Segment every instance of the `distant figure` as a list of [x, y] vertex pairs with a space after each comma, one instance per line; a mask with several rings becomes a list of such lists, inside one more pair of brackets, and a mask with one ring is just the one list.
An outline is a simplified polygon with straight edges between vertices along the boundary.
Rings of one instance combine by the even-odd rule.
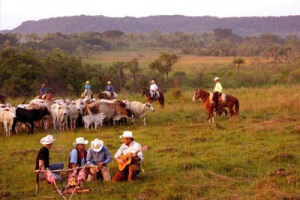
[[217, 112], [218, 108], [218, 99], [220, 95], [221, 97], [222, 93], [222, 86], [220, 82], [219, 83], [220, 78], [219, 77], [215, 77], [214, 80], [216, 84], [215, 83], [215, 87], [213, 93], [213, 100], [215, 103], [215, 109]]
[[90, 100], [91, 99], [93, 94], [91, 90], [91, 84], [90, 86], [89, 81], [86, 81], [85, 89], [81, 96], [83, 98], [87, 98], [85, 99]]
[[46, 84], [42, 84], [40, 90], [40, 98], [43, 99], [44, 95], [48, 94], [47, 93]]
[[158, 90], [158, 86], [156, 84], [154, 80], [151, 81], [150, 89], [152, 96], [152, 97], [154, 100], [157, 95]]
[[109, 81], [108, 80], [107, 85], [105, 89], [105, 91], [109, 92], [110, 94], [110, 98], [113, 98], [114, 94], [114, 88], [111, 84], [111, 81]]

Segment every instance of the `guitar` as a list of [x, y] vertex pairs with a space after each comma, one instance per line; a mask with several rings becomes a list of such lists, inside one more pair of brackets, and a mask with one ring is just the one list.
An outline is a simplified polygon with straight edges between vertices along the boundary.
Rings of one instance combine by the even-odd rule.
[[146, 146], [146, 145], [142, 147], [134, 153], [128, 153], [124, 155], [121, 155], [120, 157], [121, 161], [122, 159], [124, 163], [123, 164], [119, 162], [118, 163], [118, 167], [119, 171], [123, 171], [126, 167], [127, 165], [131, 164], [133, 156], [131, 155], [135, 154], [139, 153], [138, 152], [147, 150], [148, 146]]

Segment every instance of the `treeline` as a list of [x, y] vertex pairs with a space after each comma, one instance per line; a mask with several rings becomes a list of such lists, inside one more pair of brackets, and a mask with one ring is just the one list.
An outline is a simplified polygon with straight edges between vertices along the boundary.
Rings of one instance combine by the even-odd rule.
[[130, 33], [126, 34], [120, 31], [116, 30], [107, 31], [102, 33], [92, 32], [73, 34], [64, 34], [58, 33], [41, 36], [34, 34], [23, 35], [5, 34], [0, 34], [0, 43], [2, 47], [13, 46], [17, 46], [21, 48], [29, 48], [37, 50], [41, 53], [50, 51], [56, 48], [58, 48], [70, 55], [74, 55], [88, 58], [97, 53], [110, 50], [123, 50], [147, 48], [168, 48], [175, 49], [184, 54], [192, 54], [202, 56], [263, 56], [267, 58], [271, 58], [276, 62], [284, 61], [293, 62], [299, 59], [298, 53], [300, 52], [300, 41], [299, 37], [292, 35], [284, 37], [270, 33], [266, 33], [259, 36], [240, 36], [233, 34], [231, 29], [219, 29], [214, 29], [213, 33], [197, 34], [188, 34], [180, 32], [172, 34], [164, 34], [157, 31], [154, 31], [149, 34], [142, 34]]

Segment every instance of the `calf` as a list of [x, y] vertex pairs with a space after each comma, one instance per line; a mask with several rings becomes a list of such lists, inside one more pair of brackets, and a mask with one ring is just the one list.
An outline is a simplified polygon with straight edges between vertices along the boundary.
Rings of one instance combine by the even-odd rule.
[[56, 130], [56, 129], [57, 124], [59, 128], [62, 129], [68, 129], [68, 123], [69, 109], [68, 105], [64, 104], [56, 103], [51, 106], [51, 115], [52, 117], [54, 130]]
[[32, 133], [33, 135], [34, 127], [34, 121], [40, 120], [45, 116], [50, 114], [47, 108], [45, 106], [44, 108], [36, 109], [31, 109], [17, 108], [16, 111], [16, 118], [14, 121], [12, 129], [14, 133], [15, 132], [15, 128], [16, 122], [28, 123], [30, 125], [30, 129], [29, 134]]
[[84, 126], [85, 124], [85, 129], [89, 129], [90, 126], [93, 122], [95, 130], [97, 129], [99, 125], [103, 126], [103, 120], [107, 117], [104, 113], [100, 113], [100, 114], [91, 115], [87, 115], [83, 116]]
[[68, 117], [70, 121], [70, 127], [71, 129], [75, 129], [76, 127], [76, 121], [79, 115], [80, 111], [80, 109], [78, 109], [75, 101], [72, 101], [68, 107], [69, 107], [69, 113]]

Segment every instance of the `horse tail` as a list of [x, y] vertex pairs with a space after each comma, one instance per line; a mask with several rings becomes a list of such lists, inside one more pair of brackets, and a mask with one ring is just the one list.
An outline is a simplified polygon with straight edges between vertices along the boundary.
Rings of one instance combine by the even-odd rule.
[[239, 101], [240, 100], [236, 99], [235, 106], [235, 115], [237, 116], [239, 112]]
[[159, 101], [163, 109], [164, 107], [164, 97], [163, 93], [160, 93], [161, 96], [159, 97]]

